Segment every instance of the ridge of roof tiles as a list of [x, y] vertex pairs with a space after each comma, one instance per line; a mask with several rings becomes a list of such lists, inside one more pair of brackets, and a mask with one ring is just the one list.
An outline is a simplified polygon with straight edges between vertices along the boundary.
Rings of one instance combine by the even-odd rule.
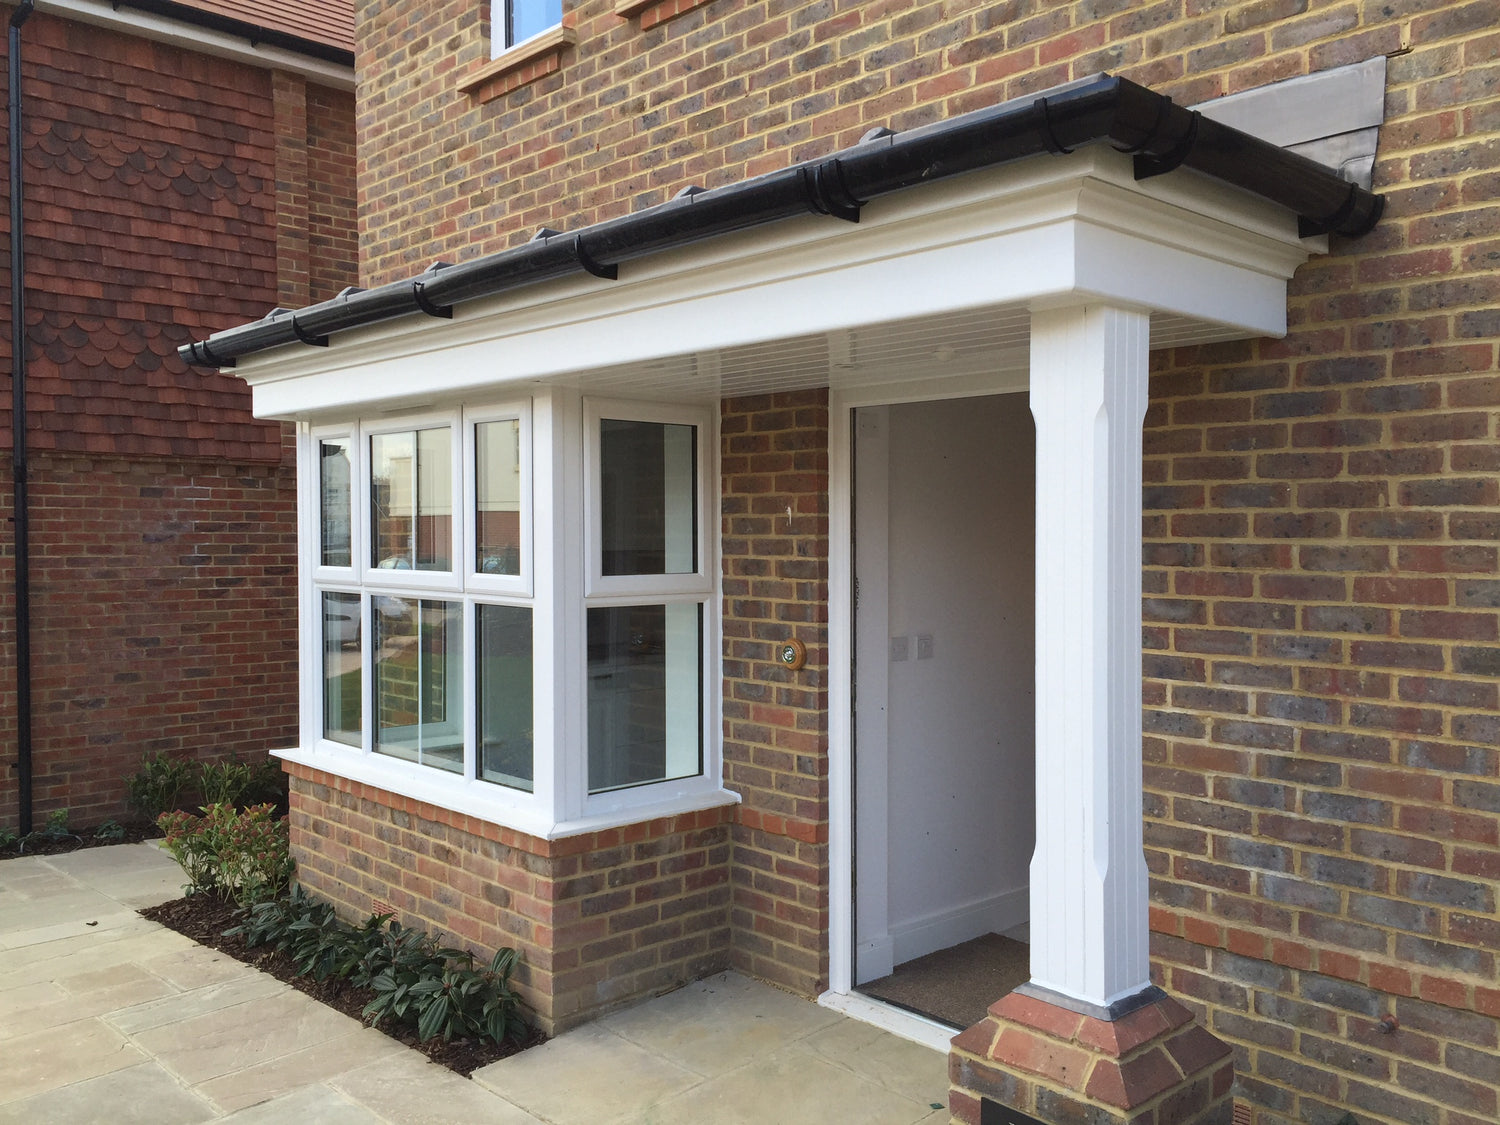
[[184, 6], [351, 52], [354, 48], [354, 0], [177, 0]]

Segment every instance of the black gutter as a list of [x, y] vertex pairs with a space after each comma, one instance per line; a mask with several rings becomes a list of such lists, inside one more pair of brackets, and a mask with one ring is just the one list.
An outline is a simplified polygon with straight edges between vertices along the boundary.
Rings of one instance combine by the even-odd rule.
[[354, 52], [328, 44], [268, 28], [170, 0], [113, 0], [114, 9], [129, 8], [247, 40], [253, 46], [266, 45], [349, 68], [354, 66]]
[[16, 715], [17, 770], [20, 836], [29, 834], [33, 827], [31, 662], [29, 556], [29, 518], [26, 389], [26, 347], [22, 151], [21, 28], [34, 10], [34, 0], [22, 0], [10, 16], [8, 34], [8, 115], [12, 392], [12, 446], [13, 488]]
[[229, 367], [240, 357], [298, 341], [325, 346], [333, 333], [417, 313], [450, 316], [453, 305], [579, 272], [614, 278], [620, 263], [695, 241], [813, 212], [857, 222], [862, 204], [881, 196], [962, 173], [1048, 153], [1064, 154], [1086, 144], [1105, 143], [1134, 156], [1137, 180], [1185, 166], [1238, 186], [1297, 213], [1302, 236], [1331, 232], [1354, 237], [1372, 230], [1383, 209], [1383, 200], [1311, 160], [1174, 104], [1171, 99], [1124, 79], [1106, 75], [1041, 95], [1028, 102], [1008, 102], [904, 133], [877, 130], [850, 150], [710, 191], [690, 187], [667, 203], [567, 234], [544, 230], [524, 245], [455, 266], [439, 263], [419, 276], [366, 291], [351, 288], [334, 299], [296, 311], [276, 309], [265, 318], [178, 348], [187, 363], [216, 368]]

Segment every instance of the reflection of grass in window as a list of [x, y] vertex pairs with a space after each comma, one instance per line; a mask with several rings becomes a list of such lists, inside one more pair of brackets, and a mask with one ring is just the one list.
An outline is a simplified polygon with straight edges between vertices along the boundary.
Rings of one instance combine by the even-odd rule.
[[360, 669], [356, 667], [342, 673], [326, 677], [324, 687], [324, 713], [325, 735], [338, 741], [358, 745], [361, 728], [361, 697], [362, 681]]
[[486, 655], [480, 667], [479, 693], [481, 702], [480, 725], [481, 775], [493, 780], [520, 779], [530, 782], [533, 776], [532, 666], [530, 654], [499, 654]]

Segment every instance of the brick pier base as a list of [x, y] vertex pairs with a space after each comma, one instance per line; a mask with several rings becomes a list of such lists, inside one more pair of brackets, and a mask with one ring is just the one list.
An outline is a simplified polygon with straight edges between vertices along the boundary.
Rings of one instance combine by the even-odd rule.
[[1165, 995], [1112, 1021], [1084, 1015], [1015, 991], [991, 1005], [987, 1018], [954, 1038], [949, 1058], [951, 1119], [964, 1125], [1001, 1125], [1032, 1120], [1048, 1125], [1231, 1125], [1233, 1112], [1230, 1090], [1234, 1074], [1230, 1048], [1197, 1024], [1188, 1009]]

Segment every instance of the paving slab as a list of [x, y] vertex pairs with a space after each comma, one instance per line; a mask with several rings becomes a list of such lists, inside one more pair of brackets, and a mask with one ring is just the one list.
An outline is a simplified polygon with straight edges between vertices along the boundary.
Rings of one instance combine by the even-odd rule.
[[394, 1056], [412, 1053], [407, 1047], [377, 1030], [356, 1026], [349, 1034], [326, 1039], [268, 1061], [242, 1068], [196, 1085], [193, 1089], [227, 1113], [255, 1105], [338, 1076], [376, 1060], [385, 1061]]
[[543, 1125], [547, 1124], [482, 1086], [429, 1061], [417, 1052], [406, 1052], [354, 1070], [350, 1070], [327, 1083], [393, 1125], [450, 1125], [454, 1122], [482, 1122], [486, 1125]]
[[53, 1089], [16, 1101], [0, 1105], [0, 1125], [195, 1125], [212, 1119], [217, 1115], [203, 1100], [183, 1088], [170, 1074], [153, 1062], [145, 1062], [101, 1076]]
[[145, 1061], [147, 1056], [127, 1039], [97, 1020], [83, 1019], [9, 1040], [0, 1054], [0, 1104], [18, 1100], [52, 1089], [82, 1081]]
[[745, 1059], [765, 1054], [836, 1024], [849, 1022], [844, 1016], [735, 973], [721, 973], [652, 1001], [603, 1018], [599, 1025], [699, 1075], [715, 1075], [741, 1065]]
[[358, 1031], [360, 1023], [289, 989], [267, 997], [136, 1032], [133, 1040], [186, 1083], [193, 1084], [249, 1068]]
[[138, 916], [135, 907], [178, 897], [181, 874], [174, 861], [152, 846], [129, 845], [58, 856], [0, 860], [0, 1125], [106, 1122], [110, 1125], [194, 1125], [205, 1120], [247, 1125], [443, 1125], [464, 1120], [499, 1125], [688, 1125], [706, 1121], [788, 1125], [850, 1120], [873, 1125], [941, 1125], [948, 1115], [931, 1107], [946, 1100], [946, 1057], [731, 972], [617, 1013], [463, 1078], [260, 972]]
[[830, 1122], [858, 1122], [862, 1125], [913, 1125], [933, 1113], [930, 1104], [903, 1097], [847, 1069], [824, 1060], [806, 1048], [794, 1047], [759, 1058], [701, 1083], [687, 1091], [623, 1118], [630, 1125], [698, 1125], [707, 1121], [719, 1125], [826, 1125]]

